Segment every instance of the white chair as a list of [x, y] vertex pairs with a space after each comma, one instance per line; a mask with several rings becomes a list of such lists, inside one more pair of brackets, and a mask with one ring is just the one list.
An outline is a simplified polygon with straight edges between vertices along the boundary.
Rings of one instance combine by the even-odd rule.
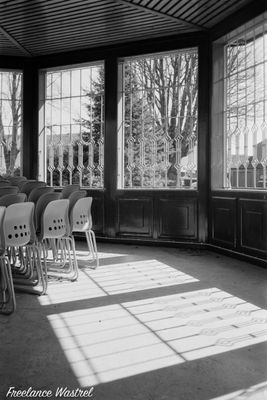
[[47, 280], [46, 263], [41, 261], [41, 251], [39, 243], [36, 240], [35, 228], [33, 220], [34, 214], [34, 203], [30, 202], [10, 204], [6, 209], [6, 211], [3, 226], [5, 244], [8, 251], [7, 253], [12, 264], [13, 284], [14, 282], [15, 289], [41, 295], [46, 293], [47, 287]]
[[27, 180], [28, 179], [24, 176], [10, 176], [8, 177], [8, 181], [9, 181], [11, 185], [17, 186], [20, 182], [26, 182]]
[[[39, 230], [37, 234], [39, 242], [43, 244], [44, 248], [43, 256], [47, 261], [47, 266], [48, 276], [54, 276], [67, 279], [73, 281], [77, 279], [78, 275], [78, 267], [75, 250], [75, 243], [73, 238], [68, 236], [69, 228], [69, 218], [68, 220], [69, 203], [69, 199], [56, 199], [48, 202], [44, 208], [41, 216], [37, 216], [37, 222], [39, 226]], [[48, 243], [51, 247], [52, 253], [51, 261], [49, 261], [48, 254]], [[51, 192], [47, 195], [43, 195], [39, 201], [44, 201], [44, 196], [51, 198]]]
[[12, 194], [16, 194], [20, 191], [19, 190], [17, 186], [13, 186], [9, 185], [11, 186], [5, 186], [1, 187], [0, 185], [0, 197], [4, 196], [5, 195]]
[[27, 197], [25, 193], [18, 193], [16, 194], [7, 194], [0, 197], [0, 206], [8, 207], [10, 205], [16, 203], [21, 203], [26, 201]]
[[40, 197], [45, 194], [54, 192], [54, 188], [50, 186], [38, 186], [31, 190], [28, 196], [28, 201], [33, 202], [36, 204]]
[[84, 232], [86, 237], [89, 253], [89, 254], [92, 259], [91, 261], [95, 263], [94, 268], [97, 268], [99, 265], [99, 261], [95, 236], [94, 230], [93, 232], [92, 227], [92, 218], [91, 213], [92, 197], [85, 197], [77, 200], [70, 211], [70, 217], [69, 215], [70, 225], [70, 232], [72, 235], [76, 232]]
[[3, 231], [3, 226], [6, 208], [7, 207], [0, 207], [0, 313], [5, 314], [10, 314], [15, 311], [16, 307], [16, 301], [15, 297], [13, 281], [12, 277], [11, 268], [9, 260], [6, 256], [5, 252], [6, 250], [5, 239]]
[[63, 188], [61, 193], [61, 197], [62, 199], [66, 199], [69, 198], [70, 195], [74, 192], [79, 190], [80, 188], [79, 184], [72, 184], [68, 185], [64, 187]]
[[31, 191], [37, 187], [40, 187], [47, 186], [47, 183], [43, 181], [31, 180], [27, 181], [25, 181], [21, 186], [21, 182], [19, 185], [19, 189], [21, 193], [26, 193], [27, 197], [27, 199], [31, 192]]

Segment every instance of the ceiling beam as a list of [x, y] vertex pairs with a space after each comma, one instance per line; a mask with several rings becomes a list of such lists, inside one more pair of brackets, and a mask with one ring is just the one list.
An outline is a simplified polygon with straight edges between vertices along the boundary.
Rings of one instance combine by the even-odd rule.
[[188, 27], [192, 29], [192, 28], [197, 29], [202, 31], [206, 31], [207, 29], [203, 26], [192, 23], [180, 18], [174, 17], [156, 10], [148, 8], [148, 7], [133, 3], [131, 1], [125, 0], [113, 0], [114, 2], [122, 4], [130, 7], [137, 10], [141, 10], [165, 19], [169, 21], [178, 23]]
[[32, 54], [26, 49], [15, 39], [14, 39], [12, 35], [10, 35], [0, 24], [0, 33], [1, 33], [11, 42], [25, 55], [28, 56], [32, 56]]

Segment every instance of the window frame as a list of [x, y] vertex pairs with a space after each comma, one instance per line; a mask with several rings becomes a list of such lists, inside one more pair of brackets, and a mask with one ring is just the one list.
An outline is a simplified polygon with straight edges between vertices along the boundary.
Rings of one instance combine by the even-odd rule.
[[[102, 66], [105, 75], [105, 63], [103, 59], [77, 64], [72, 64], [42, 69], [39, 70], [39, 128], [38, 151], [39, 164], [38, 167], [38, 179], [47, 181], [48, 177], [47, 158], [48, 154], [47, 147], [47, 136], [45, 130], [46, 125], [45, 120], [45, 103], [47, 99], [46, 96], [46, 85], [47, 73], [62, 73], [65, 71], [70, 71], [81, 70], [92, 67]], [[102, 173], [100, 170], [102, 186], [90, 186], [82, 184], [82, 172], [79, 179], [80, 183], [80, 187], [90, 190], [104, 190], [104, 147], [102, 151], [99, 152], [99, 161], [101, 157], [102, 169]], [[105, 83], [103, 80], [103, 93], [101, 103], [101, 114], [102, 118], [100, 122], [102, 135], [104, 144], [105, 132]], [[71, 101], [72, 98], [77, 98], [82, 99], [81, 87], [79, 96], [71, 96], [71, 87], [70, 90], [70, 95], [66, 97]], [[72, 118], [70, 119], [69, 127], [73, 126]], [[56, 185], [55, 188], [61, 188], [65, 185]], [[72, 76], [70, 79], [70, 87], [72, 82]], [[81, 123], [79, 123], [80, 127], [80, 135], [81, 133]], [[59, 97], [60, 101], [64, 97]], [[72, 177], [70, 177], [71, 184], [72, 182]], [[58, 126], [62, 126], [61, 122]], [[82, 118], [82, 113], [79, 117]], [[49, 99], [52, 100], [53, 96]]]
[[[149, 53], [124, 57], [118, 59], [118, 99], [117, 114], [118, 128], [117, 137], [118, 141], [117, 148], [117, 190], [134, 191], [167, 191], [173, 191], [186, 190], [198, 191], [199, 179], [199, 100], [199, 47], [197, 44], [192, 46], [180, 47], [176, 49], [166, 50], [161, 52]], [[125, 61], [140, 60], [151, 57], [152, 58], [163, 56], [182, 54], [189, 53], [190, 51], [194, 52], [197, 56], [196, 79], [197, 79], [196, 88], [197, 93], [196, 108], [196, 136], [194, 154], [196, 160], [195, 165], [195, 170], [194, 174], [196, 178], [193, 178], [193, 173], [191, 176], [191, 185], [187, 187], [179, 185], [173, 187], [171, 186], [158, 187], [154, 186], [142, 186], [144, 187], [137, 186], [127, 187], [124, 183], [124, 126], [123, 122], [124, 116], [124, 100], [125, 92], [124, 87], [125, 83], [123, 78], [124, 74], [123, 70]], [[193, 188], [192, 183], [192, 179], [196, 179], [196, 184]], [[192, 82], [189, 87], [193, 87]], [[166, 169], [166, 176], [167, 174], [167, 167]]]
[[[267, 181], [265, 187], [258, 187], [257, 184], [253, 187], [236, 186], [230, 186], [227, 177], [227, 121], [226, 117], [227, 105], [227, 89], [225, 84], [227, 74], [226, 48], [227, 44], [238, 39], [261, 26], [260, 31], [264, 30], [263, 25], [266, 24], [266, 12], [249, 21], [223, 36], [213, 42], [212, 61], [213, 70], [212, 79], [212, 91], [211, 114], [211, 164], [210, 168], [211, 174], [211, 189], [214, 190], [261, 192], [267, 189]], [[266, 40], [266, 32], [265, 39]], [[265, 80], [266, 83], [266, 75]]]
[[[21, 101], [19, 102], [21, 103], [20, 108], [21, 106], [20, 113], [20, 123], [18, 127], [19, 129], [20, 127], [20, 139], [19, 158], [18, 167], [20, 171], [19, 176], [23, 175], [23, 149], [24, 119], [24, 93], [23, 89], [24, 85], [24, 73], [23, 69], [13, 68], [0, 68], [0, 73], [18, 73], [21, 75], [20, 90], [20, 96], [19, 100], [16, 97], [16, 101]], [[2, 108], [2, 97], [3, 96], [1, 96], [0, 100]], [[1, 145], [1, 154], [3, 151], [3, 149]], [[12, 99], [8, 99], [9, 102]], [[1, 158], [5, 156], [1, 155]], [[5, 176], [8, 173], [4, 173]]]

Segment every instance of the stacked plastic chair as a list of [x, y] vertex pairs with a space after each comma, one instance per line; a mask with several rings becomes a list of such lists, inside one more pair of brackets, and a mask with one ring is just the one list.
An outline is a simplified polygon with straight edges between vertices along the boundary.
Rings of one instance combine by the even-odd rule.
[[7, 180], [3, 180], [5, 181], [1, 180], [0, 183], [0, 187], [11, 186], [12, 186], [10, 182]]
[[8, 206], [12, 204], [25, 202], [27, 199], [27, 197], [25, 193], [18, 193], [16, 194], [7, 194], [0, 197], [0, 206], [8, 207]]
[[13, 281], [9, 259], [6, 256], [6, 249], [5, 238], [3, 230], [4, 219], [5, 217], [6, 207], [0, 207], [0, 313], [5, 314], [10, 314], [15, 311], [16, 307], [16, 301], [15, 297]]
[[[47, 264], [47, 270], [48, 276], [62, 278], [74, 281], [78, 276], [78, 267], [75, 250], [75, 243], [73, 238], [68, 236], [69, 228], [69, 221], [68, 217], [69, 207], [69, 200], [59, 198], [61, 194], [56, 192], [42, 195], [37, 202], [36, 207], [36, 221], [38, 242], [43, 244], [43, 257], [46, 258]], [[50, 249], [52, 253], [51, 257], [49, 261], [48, 253]]]
[[34, 188], [43, 186], [47, 186], [46, 182], [42, 181], [32, 180], [28, 181], [27, 181], [21, 185], [21, 183], [19, 184], [19, 188], [21, 193], [25, 193], [27, 196], [28, 197], [31, 192]]
[[17, 185], [22, 182], [26, 182], [27, 180], [28, 179], [24, 176], [10, 176], [8, 177], [8, 181], [9, 181], [11, 185], [15, 186], [19, 186]]
[[77, 191], [81, 189], [80, 188], [79, 184], [69, 184], [71, 185], [67, 185], [64, 187], [63, 188], [61, 192], [61, 197], [62, 199], [66, 199], [69, 198], [69, 197], [72, 193]]
[[54, 188], [50, 186], [38, 186], [31, 190], [28, 196], [28, 201], [31, 201], [35, 203], [36, 204], [40, 197], [45, 194], [54, 192]]
[[45, 294], [47, 289], [47, 276], [45, 259], [42, 263], [41, 256], [41, 250], [40, 245], [36, 240], [36, 236], [33, 216], [34, 218], [34, 203], [30, 202], [12, 204], [6, 208], [5, 216], [3, 225], [3, 229], [6, 249], [12, 269], [13, 282], [16, 289], [40, 295]]
[[16, 186], [0, 186], [0, 197], [8, 194], [15, 194], [19, 192], [19, 188]]
[[92, 229], [92, 218], [91, 213], [92, 197], [82, 197], [76, 199], [73, 203], [70, 209], [69, 217], [70, 223], [70, 232], [72, 237], [75, 232], [81, 232], [85, 233], [87, 243], [89, 252], [89, 256], [93, 259], [91, 260], [94, 264], [93, 268], [97, 268], [99, 265], [99, 261], [96, 241], [94, 232]]

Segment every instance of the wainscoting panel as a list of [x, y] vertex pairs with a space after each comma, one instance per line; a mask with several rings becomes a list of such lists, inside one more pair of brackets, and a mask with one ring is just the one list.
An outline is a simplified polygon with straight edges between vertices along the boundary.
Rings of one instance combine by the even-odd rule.
[[248, 252], [255, 251], [267, 252], [267, 200], [257, 200], [239, 199], [240, 207], [240, 228], [241, 232], [240, 245], [241, 248], [250, 251]]
[[243, 256], [253, 257], [253, 259], [263, 260], [267, 260], [267, 198], [266, 191], [229, 191], [227, 192], [219, 191], [212, 194], [210, 201], [210, 210], [209, 239], [211, 244], [223, 248], [227, 249]]
[[179, 239], [197, 239], [197, 199], [183, 198], [179, 198], [172, 200], [169, 198], [159, 198], [157, 207], [158, 211], [159, 225], [159, 230], [158, 237], [163, 239], [164, 238], [168, 238], [172, 240]]
[[136, 236], [139, 235], [150, 237], [152, 236], [152, 229], [153, 207], [153, 203], [152, 198], [122, 198], [118, 200], [118, 235]]
[[212, 216], [211, 231], [211, 235], [212, 241], [216, 244], [232, 248], [236, 247], [236, 226], [237, 222], [236, 215], [236, 209], [237, 201], [235, 198], [219, 197], [213, 197], [211, 200]]

